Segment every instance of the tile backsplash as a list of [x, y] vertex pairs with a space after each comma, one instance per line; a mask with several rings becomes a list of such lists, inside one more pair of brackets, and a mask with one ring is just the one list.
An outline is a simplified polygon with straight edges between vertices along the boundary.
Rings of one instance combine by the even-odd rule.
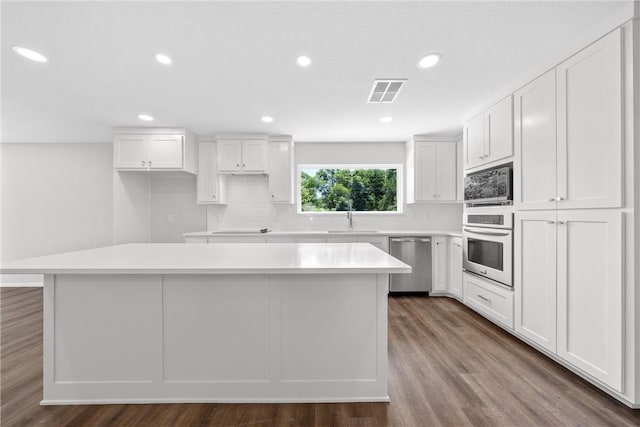
[[[228, 176], [227, 185], [227, 206], [208, 205], [207, 210], [207, 230], [234, 229], [252, 229], [269, 228], [275, 230], [303, 231], [308, 230], [335, 230], [346, 229], [348, 224], [346, 214], [298, 214], [296, 205], [280, 205], [272, 204], [269, 195], [267, 175], [253, 175], [241, 176]], [[462, 222], [462, 203], [451, 203], [449, 204], [423, 204], [405, 205], [403, 214], [364, 214], [354, 213], [354, 230], [430, 230], [435, 229], [460, 230]]]

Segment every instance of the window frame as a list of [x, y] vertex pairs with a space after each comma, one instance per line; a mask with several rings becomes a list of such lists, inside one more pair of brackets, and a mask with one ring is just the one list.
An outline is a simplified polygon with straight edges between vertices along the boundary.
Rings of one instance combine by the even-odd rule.
[[317, 164], [309, 164], [305, 163], [296, 165], [295, 187], [296, 191], [296, 213], [302, 215], [327, 215], [331, 216], [340, 215], [344, 215], [346, 211], [302, 211], [301, 192], [301, 173], [303, 169], [396, 169], [396, 193], [397, 211], [361, 211], [353, 210], [358, 215], [362, 215], [371, 216], [380, 215], [384, 216], [404, 214], [404, 180], [403, 165], [399, 163], [379, 164], [339, 164], [335, 163]]

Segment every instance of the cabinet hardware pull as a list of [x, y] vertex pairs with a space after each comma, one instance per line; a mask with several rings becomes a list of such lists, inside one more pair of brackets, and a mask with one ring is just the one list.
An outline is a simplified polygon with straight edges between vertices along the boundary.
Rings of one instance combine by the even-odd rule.
[[276, 196], [272, 194], [271, 197], [274, 198]]
[[552, 202], [556, 201], [556, 198], [554, 197], [552, 197], [547, 201]]
[[547, 224], [555, 224], [555, 221], [547, 221]]
[[236, 167], [240, 167], [240, 165], [238, 164], [236, 164]]
[[145, 163], [144, 159], [142, 162], [142, 166], [145, 166], [146, 161]]
[[564, 199], [565, 198], [561, 196], [557, 196], [556, 199], [556, 201], [563, 201]]
[[212, 195], [212, 198], [215, 199], [216, 199], [216, 195]]
[[491, 300], [479, 294], [476, 296], [481, 299], [488, 302], [491, 302]]
[[565, 224], [565, 221], [558, 221], [558, 224], [562, 225]]

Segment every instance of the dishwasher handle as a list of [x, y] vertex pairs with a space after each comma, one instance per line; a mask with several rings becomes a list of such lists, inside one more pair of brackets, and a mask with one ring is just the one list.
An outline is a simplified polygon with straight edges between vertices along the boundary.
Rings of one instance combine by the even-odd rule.
[[391, 242], [415, 242], [430, 243], [432, 239], [428, 238], [390, 238]]

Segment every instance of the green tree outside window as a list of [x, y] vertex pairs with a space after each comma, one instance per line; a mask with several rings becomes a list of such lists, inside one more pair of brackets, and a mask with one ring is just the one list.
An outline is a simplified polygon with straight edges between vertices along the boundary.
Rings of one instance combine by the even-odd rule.
[[353, 202], [353, 210], [360, 211], [397, 212], [397, 169], [393, 168], [385, 169], [349, 169], [325, 168], [319, 169], [303, 168], [300, 175], [301, 189], [301, 212], [310, 212], [347, 211], [350, 198]]

